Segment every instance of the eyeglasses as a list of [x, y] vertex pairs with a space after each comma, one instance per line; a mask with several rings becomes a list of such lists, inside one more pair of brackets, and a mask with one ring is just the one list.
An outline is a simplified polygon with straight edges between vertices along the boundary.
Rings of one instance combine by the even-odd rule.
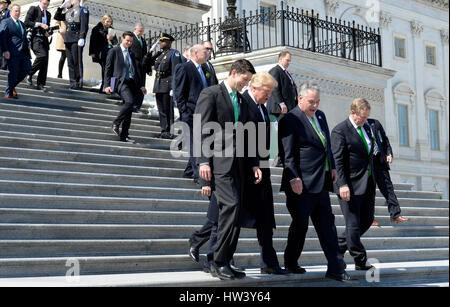
[[215, 49], [211, 48], [206, 48], [207, 51], [213, 51]]

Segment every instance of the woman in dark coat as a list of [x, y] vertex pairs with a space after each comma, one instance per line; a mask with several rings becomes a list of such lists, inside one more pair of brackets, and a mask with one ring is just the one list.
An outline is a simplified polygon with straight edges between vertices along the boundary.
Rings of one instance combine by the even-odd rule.
[[100, 93], [104, 93], [104, 78], [105, 68], [108, 51], [118, 43], [117, 37], [113, 32], [113, 20], [111, 15], [107, 14], [103, 16], [102, 21], [97, 24], [93, 29], [91, 35], [89, 50], [89, 54], [92, 58], [93, 62], [101, 64], [102, 74], [102, 84], [99, 91]]

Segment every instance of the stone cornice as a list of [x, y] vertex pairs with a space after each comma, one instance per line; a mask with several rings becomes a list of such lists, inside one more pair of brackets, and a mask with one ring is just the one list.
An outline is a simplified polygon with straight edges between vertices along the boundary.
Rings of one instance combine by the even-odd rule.
[[449, 0], [413, 0], [415, 1], [426, 5], [430, 5], [436, 8], [448, 11], [449, 9]]
[[211, 8], [211, 6], [195, 2], [187, 0], [161, 0], [161, 1], [173, 3], [175, 4], [184, 6], [201, 10], [205, 12], [208, 12]]

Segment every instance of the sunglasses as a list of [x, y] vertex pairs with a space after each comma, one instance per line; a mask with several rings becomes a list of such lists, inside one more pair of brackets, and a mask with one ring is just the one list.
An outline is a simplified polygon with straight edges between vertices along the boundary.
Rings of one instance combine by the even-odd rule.
[[213, 51], [215, 49], [211, 48], [206, 48], [207, 51]]

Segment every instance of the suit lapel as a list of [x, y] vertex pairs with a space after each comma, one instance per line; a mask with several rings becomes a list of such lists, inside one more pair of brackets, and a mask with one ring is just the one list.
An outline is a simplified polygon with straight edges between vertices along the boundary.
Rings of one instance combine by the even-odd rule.
[[[351, 122], [350, 119], [347, 119], [347, 124], [348, 128], [351, 132], [351, 134], [353, 137], [353, 139], [356, 139], [358, 144], [359, 144], [360, 150], [367, 153], [367, 149], [360, 135]], [[368, 133], [369, 136], [372, 134]], [[374, 147], [372, 146], [371, 146], [372, 148]], [[366, 131], [367, 133], [367, 130]]]
[[221, 83], [220, 87], [221, 87], [223, 98], [224, 96], [224, 108], [226, 109], [226, 113], [230, 115], [230, 118], [232, 118], [234, 123], [234, 110], [232, 102], [230, 96], [226, 87], [224, 83]]
[[310, 122], [307, 116], [300, 108], [301, 107], [296, 107], [294, 112], [299, 114], [297, 116], [299, 117], [302, 122], [304, 126], [308, 131], [308, 135], [312, 135], [312, 137], [315, 143], [315, 145], [321, 148], [324, 148], [323, 144], [320, 138], [317, 134]]

